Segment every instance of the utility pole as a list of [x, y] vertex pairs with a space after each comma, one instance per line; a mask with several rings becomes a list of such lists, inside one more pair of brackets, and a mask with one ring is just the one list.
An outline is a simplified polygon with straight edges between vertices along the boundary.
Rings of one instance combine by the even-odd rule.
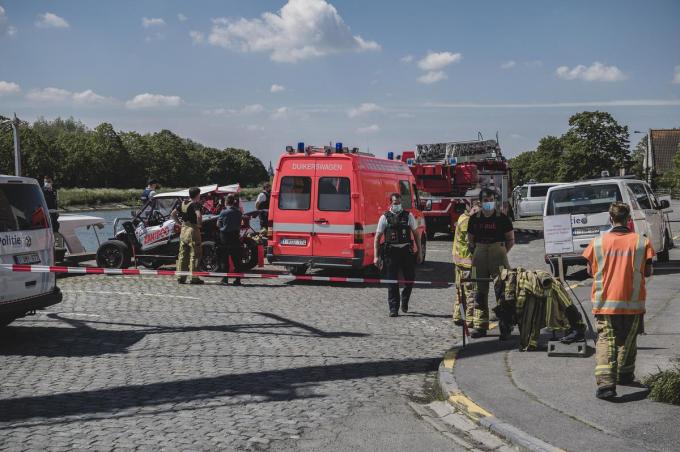
[[3, 121], [2, 124], [10, 124], [12, 128], [14, 141], [15, 167], [15, 176], [21, 176], [21, 161], [20, 140], [18, 128], [19, 124], [19, 120], [14, 112], [14, 117], [15, 118]]

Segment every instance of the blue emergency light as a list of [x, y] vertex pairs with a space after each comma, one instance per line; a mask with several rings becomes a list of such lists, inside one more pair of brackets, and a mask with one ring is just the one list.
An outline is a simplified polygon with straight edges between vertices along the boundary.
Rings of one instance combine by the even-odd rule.
[[407, 165], [409, 166], [413, 166], [414, 164], [414, 159], [412, 158], [408, 158], [407, 161]]
[[449, 165], [454, 166], [457, 164], [457, 158], [455, 157], [451, 157], [453, 158], [449, 158]]
[[335, 152], [337, 153], [341, 153], [342, 151], [342, 144], [341, 142], [337, 142], [335, 145]]
[[392, 160], [394, 159], [394, 152], [391, 151], [387, 153], [387, 159]]
[[299, 153], [303, 153], [304, 151], [304, 142], [298, 142], [297, 147], [297, 152]]

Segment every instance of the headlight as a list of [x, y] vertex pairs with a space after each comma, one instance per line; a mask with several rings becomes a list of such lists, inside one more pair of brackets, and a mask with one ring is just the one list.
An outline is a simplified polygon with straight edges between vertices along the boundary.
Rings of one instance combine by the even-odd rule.
[[430, 211], [432, 210], [432, 200], [427, 200], [425, 204], [425, 210]]

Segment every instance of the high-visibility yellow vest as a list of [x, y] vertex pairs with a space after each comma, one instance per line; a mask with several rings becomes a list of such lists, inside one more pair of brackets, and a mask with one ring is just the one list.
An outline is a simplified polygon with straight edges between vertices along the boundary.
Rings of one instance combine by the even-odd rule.
[[623, 314], [643, 314], [645, 310], [645, 300], [646, 296], [644, 276], [645, 256], [649, 243], [642, 235], [635, 233], [620, 234], [616, 233], [608, 233], [594, 239], [591, 244], [593, 249], [593, 259], [591, 265], [593, 276], [591, 299], [593, 305], [592, 314], [608, 315]]
[[467, 237], [469, 220], [470, 218], [469, 214], [466, 212], [461, 214], [457, 222], [454, 235], [453, 248], [453, 260], [455, 265], [466, 268], [471, 268], [472, 264], [472, 255], [469, 250]]

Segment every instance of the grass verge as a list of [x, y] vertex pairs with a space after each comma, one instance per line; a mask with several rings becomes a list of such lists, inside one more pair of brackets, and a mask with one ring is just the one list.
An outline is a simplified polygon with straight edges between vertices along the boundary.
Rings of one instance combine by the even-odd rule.
[[665, 370], [648, 376], [643, 379], [642, 383], [650, 388], [649, 398], [654, 401], [676, 405], [680, 405], [680, 366], [677, 366], [673, 369]]

